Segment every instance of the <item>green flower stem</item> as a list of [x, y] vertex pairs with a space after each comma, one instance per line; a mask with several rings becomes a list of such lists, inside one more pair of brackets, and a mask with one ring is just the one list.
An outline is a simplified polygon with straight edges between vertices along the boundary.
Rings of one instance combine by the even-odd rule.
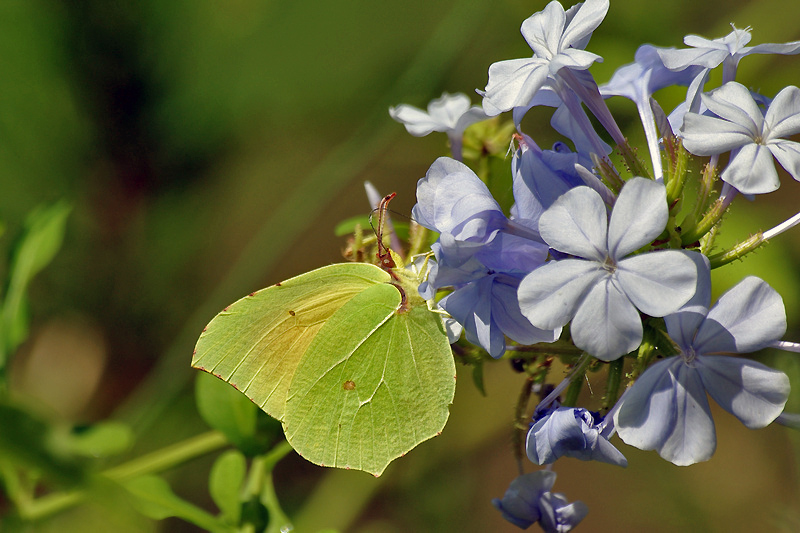
[[762, 231], [758, 233], [727, 251], [709, 256], [710, 268], [713, 269], [727, 264], [735, 260], [740, 259], [745, 255], [753, 251], [767, 242], [764, 238]]
[[624, 184], [624, 180], [619, 175], [613, 165], [605, 158], [601, 158], [592, 152], [591, 157], [592, 161], [595, 168], [608, 187], [616, 194], [619, 192]]
[[728, 205], [721, 199], [717, 199], [702, 219], [692, 228], [683, 231], [682, 236], [682, 243], [685, 245], [690, 245], [698, 241], [718, 223], [726, 212]]
[[649, 179], [653, 179], [649, 171], [645, 168], [643, 163], [639, 159], [634, 148], [630, 146], [630, 145], [626, 138], [626, 142], [618, 147], [619, 152], [624, 159], [629, 171], [632, 176], [637, 176]]
[[280, 533], [291, 530], [292, 527], [291, 522], [283, 511], [281, 507], [274, 488], [272, 472], [276, 463], [293, 450], [290, 444], [286, 441], [282, 441], [263, 457], [263, 461], [262, 466], [264, 474], [264, 480], [260, 496], [261, 503], [265, 506], [269, 513], [270, 520], [266, 533]]
[[635, 364], [628, 377], [631, 382], [637, 378], [647, 367], [656, 355], [670, 356], [676, 354], [679, 350], [674, 344], [667, 334], [663, 320], [658, 318], [651, 318], [646, 321], [643, 336], [643, 340], [638, 350]]
[[[698, 229], [698, 224], [702, 224], [706, 219], [701, 215], [708, 209], [714, 185], [716, 181], [716, 166], [708, 164], [703, 168], [702, 177], [699, 186], [696, 202], [691, 212], [688, 213], [682, 222], [681, 226], [683, 233], [683, 244], [690, 244], [701, 238], [708, 230], [703, 231]], [[722, 206], [716, 205], [718, 211]]]
[[602, 409], [607, 412], [616, 402], [619, 396], [619, 390], [623, 373], [624, 363], [624, 357], [621, 357], [611, 362], [608, 366], [608, 374], [606, 388], [606, 392], [603, 399]]
[[[667, 150], [667, 162], [666, 187], [667, 197], [669, 205], [673, 205], [681, 196], [683, 191], [687, 175], [688, 152], [684, 149], [681, 141], [672, 137]], [[666, 139], [665, 140], [665, 146], [667, 146]]]
[[523, 463], [525, 456], [525, 441], [529, 426], [530, 418], [526, 413], [530, 398], [533, 391], [534, 379], [529, 376], [525, 381], [517, 402], [515, 410], [515, 420], [513, 437], [514, 441], [514, 453], [518, 469], [520, 475], [524, 474]]
[[14, 505], [18, 507], [23, 505], [30, 501], [31, 495], [31, 491], [24, 488], [17, 470], [12, 462], [5, 460], [0, 460], [0, 476], [6, 496]]
[[282, 510], [274, 488], [272, 472], [276, 464], [294, 448], [285, 440], [275, 446], [266, 454], [255, 457], [252, 461], [244, 492], [245, 501], [255, 496], [259, 497], [260, 502], [265, 506], [269, 513], [269, 524], [265, 533], [280, 533], [294, 529], [290, 520]]
[[[189, 460], [222, 448], [229, 443], [222, 433], [215, 431], [210, 431], [156, 451], [103, 471], [100, 476], [118, 482], [125, 481], [142, 475], [163, 471]], [[27, 520], [35, 520], [43, 518], [78, 504], [85, 500], [89, 494], [89, 490], [76, 490], [66, 492], [54, 493], [32, 501], [28, 504], [18, 509], [20, 516]]]
[[584, 355], [571, 375], [571, 381], [566, 393], [564, 401], [561, 405], [568, 407], [575, 407], [583, 384], [583, 380], [587, 370], [594, 359]]
[[581, 349], [571, 345], [559, 347], [555, 346], [551, 346], [543, 343], [529, 346], [508, 346], [505, 355], [500, 359], [512, 359], [526, 356], [523, 354], [531, 353], [537, 355], [549, 355], [551, 356], [566, 355], [580, 356], [583, 352]]

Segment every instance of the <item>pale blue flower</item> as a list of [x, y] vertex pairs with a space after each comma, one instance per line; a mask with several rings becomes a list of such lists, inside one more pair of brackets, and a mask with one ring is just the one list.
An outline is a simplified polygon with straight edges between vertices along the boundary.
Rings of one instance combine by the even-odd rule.
[[516, 220], [533, 228], [537, 225], [542, 212], [564, 193], [575, 186], [585, 184], [575, 169], [575, 165], [583, 162], [578, 153], [570, 152], [565, 145], [560, 152], [547, 150], [543, 151], [525, 142], [531, 138], [523, 135], [519, 142], [519, 148], [514, 154], [512, 161], [513, 191], [516, 204], [512, 212]]
[[537, 465], [552, 464], [560, 457], [565, 456], [587, 461], [594, 460], [620, 466], [627, 466], [627, 459], [607, 439], [602, 432], [603, 427], [597, 423], [590, 412], [582, 408], [559, 407], [540, 418], [532, 425], [527, 435], [526, 450], [528, 458]]
[[588, 514], [588, 508], [583, 502], [577, 501], [570, 504], [563, 494], [550, 492], [555, 482], [556, 475], [553, 471], [542, 470], [522, 475], [512, 481], [503, 498], [491, 500], [493, 504], [502, 514], [504, 519], [524, 530], [538, 522], [543, 531], [547, 533], [566, 533], [572, 530]]
[[533, 58], [507, 60], [492, 64], [489, 69], [489, 79], [484, 95], [483, 108], [487, 115], [493, 116], [516, 107], [527, 106], [537, 92], [549, 78], [555, 76], [562, 68], [584, 70], [596, 61], [601, 60], [600, 56], [583, 50], [593, 32], [603, 20], [609, 8], [609, 0], [587, 0], [583, 3], [577, 4], [566, 11], [558, 1], [553, 0], [542, 11], [536, 13], [524, 21], [521, 27], [521, 33], [533, 51]]
[[659, 361], [648, 368], [620, 400], [621, 404], [615, 414], [616, 429], [625, 443], [645, 450], [656, 449], [660, 456], [680, 466], [707, 460], [713, 455], [716, 445], [715, 428], [706, 394], [710, 395], [721, 407], [735, 416], [747, 427], [752, 429], [766, 427], [782, 413], [790, 391], [789, 380], [785, 374], [748, 359], [717, 354], [753, 352], [772, 344], [785, 333], [786, 320], [783, 302], [779, 294], [761, 279], [752, 276], [746, 278], [722, 296], [709, 312], [710, 279], [706, 276], [699, 285], [697, 295], [677, 313], [665, 317], [668, 332], [680, 350], [679, 355]]
[[439, 288], [452, 287], [453, 291], [439, 301], [438, 305], [463, 326], [467, 341], [484, 348], [493, 357], [501, 357], [506, 349], [505, 336], [519, 343], [528, 345], [543, 342], [554, 342], [561, 335], [561, 328], [545, 331], [532, 325], [520, 312], [516, 296], [518, 284], [522, 276], [544, 262], [547, 256], [547, 245], [500, 231], [492, 241], [478, 250], [466, 262], [452, 261], [438, 242], [431, 245], [437, 259], [430, 262], [431, 268], [426, 280], [419, 288], [425, 298], [432, 297]]
[[[790, 55], [800, 53], [800, 41], [785, 43], [766, 43], [752, 47], [746, 46], [751, 40], [750, 28], [738, 29], [731, 23], [732, 32], [725, 37], [711, 40], [695, 35], [689, 35], [684, 38], [684, 43], [691, 48], [685, 49], [659, 49], [658, 53], [666, 67], [672, 70], [682, 70], [692, 66], [698, 66], [702, 68], [690, 84], [684, 106], [684, 112], [700, 113], [701, 95], [711, 69], [723, 65], [722, 84], [735, 80], [739, 62], [742, 58], [752, 54], [777, 54]], [[673, 122], [674, 131], [682, 130], [680, 122]], [[681, 121], [680, 111], [674, 120]]]
[[731, 23], [732, 32], [724, 37], [712, 40], [696, 35], [687, 35], [684, 39], [684, 43], [691, 48], [685, 49], [659, 49], [658, 53], [666, 67], [672, 70], [682, 70], [690, 66], [700, 66], [707, 70], [723, 64], [723, 82], [734, 81], [739, 61], [744, 57], [753, 54], [779, 54], [788, 55], [800, 53], [800, 41], [785, 43], [766, 43], [752, 47], [746, 46], [751, 40], [750, 28], [738, 29]]
[[440, 157], [431, 165], [425, 177], [419, 180], [417, 186], [417, 204], [413, 207], [412, 215], [419, 224], [440, 233], [439, 241], [445, 252], [454, 263], [466, 261], [479, 249], [493, 239], [499, 231], [507, 226], [508, 219], [486, 186], [469, 167], [458, 161], [445, 157]]
[[413, 106], [402, 104], [396, 107], [390, 107], [389, 114], [395, 120], [403, 124], [411, 135], [419, 137], [427, 135], [434, 131], [446, 133], [451, 144], [451, 149], [454, 157], [460, 160], [463, 134], [467, 127], [488, 118], [480, 106], [472, 106], [468, 96], [462, 93], [452, 94], [444, 93], [441, 97], [430, 102], [427, 107], [427, 112]]
[[658, 90], [676, 84], [687, 85], [694, 79], [702, 67], [688, 66], [683, 69], [674, 71], [665, 67], [659, 55], [656, 47], [649, 45], [641, 45], [636, 53], [634, 63], [619, 68], [614, 74], [609, 82], [600, 88], [600, 92], [605, 96], [611, 96], [616, 95], [628, 98], [636, 104], [646, 137], [653, 167], [654, 177], [658, 180], [663, 179], [660, 151], [654, 116], [650, 101], [652, 94]]
[[563, 326], [572, 319], [571, 332], [573, 343], [601, 360], [611, 361], [637, 348], [641, 342], [643, 331], [639, 310], [651, 316], [662, 316], [674, 312], [694, 295], [701, 265], [694, 252], [666, 250], [630, 255], [635, 251], [649, 244], [663, 232], [669, 216], [664, 185], [642, 178], [632, 178], [622, 189], [609, 219], [605, 203], [595, 190], [582, 186], [566, 191], [539, 219], [539, 233], [551, 248], [575, 257], [546, 263], [526, 276], [521, 283], [518, 293], [521, 312], [534, 325], [545, 330]]
[[[484, 267], [476, 265], [475, 279], [455, 290], [440, 300], [439, 305], [459, 323], [463, 325], [465, 337], [470, 342], [484, 348], [494, 358], [502, 356], [506, 350], [505, 336], [522, 344], [529, 345], [543, 342], [548, 343], [554, 342], [560, 336], [561, 328], [545, 330], [533, 326], [520, 312], [516, 297], [519, 278], [511, 275], [498, 273], [488, 270]], [[476, 260], [472, 259], [467, 265]]]
[[702, 97], [703, 104], [718, 117], [689, 113], [685, 114], [683, 131], [684, 145], [689, 152], [703, 156], [714, 155], [732, 151], [729, 163], [722, 173], [720, 178], [745, 194], [758, 194], [771, 192], [778, 189], [780, 184], [773, 157], [791, 174], [794, 179], [800, 181], [800, 144], [785, 138], [800, 132], [800, 89], [794, 86], [786, 87], [777, 94], [764, 114], [747, 88], [737, 82], [730, 82]]

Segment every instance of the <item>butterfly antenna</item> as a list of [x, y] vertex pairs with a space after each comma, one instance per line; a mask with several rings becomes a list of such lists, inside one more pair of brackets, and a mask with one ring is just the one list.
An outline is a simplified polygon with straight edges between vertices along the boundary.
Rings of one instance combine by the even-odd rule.
[[380, 266], [387, 271], [397, 267], [388, 248], [383, 244], [383, 232], [387, 217], [386, 213], [388, 204], [396, 195], [394, 192], [382, 198], [378, 207], [378, 221], [376, 233], [378, 248], [377, 256]]

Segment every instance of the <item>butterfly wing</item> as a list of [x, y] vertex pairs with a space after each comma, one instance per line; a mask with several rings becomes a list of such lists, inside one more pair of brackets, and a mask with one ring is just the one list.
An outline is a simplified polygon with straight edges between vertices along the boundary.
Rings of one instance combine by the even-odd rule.
[[241, 391], [270, 415], [279, 420], [283, 420], [288, 388], [300, 361], [314, 338], [325, 323], [355, 296], [373, 286], [385, 284], [390, 280], [390, 275], [374, 265], [359, 263], [331, 264], [256, 292], [232, 304], [212, 319], [198, 340], [192, 362], [192, 366], [216, 375]]
[[379, 476], [392, 460], [406, 453], [424, 441], [439, 434], [447, 421], [455, 390], [455, 366], [448, 340], [439, 316], [429, 311], [424, 303], [399, 311], [401, 297], [398, 288], [388, 283], [369, 288], [353, 297], [321, 328], [298, 367], [288, 393], [283, 424], [287, 439], [296, 451], [306, 459], [320, 465], [363, 470]]

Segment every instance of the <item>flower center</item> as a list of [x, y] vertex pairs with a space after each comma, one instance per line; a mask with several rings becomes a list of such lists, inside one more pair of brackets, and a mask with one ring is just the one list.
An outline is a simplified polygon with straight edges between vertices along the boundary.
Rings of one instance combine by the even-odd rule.
[[602, 268], [608, 272], [609, 274], [613, 274], [616, 270], [617, 266], [616, 262], [609, 256], [607, 256], [602, 264]]
[[685, 362], [689, 366], [693, 366], [694, 361], [698, 357], [693, 347], [689, 347], [688, 349], [682, 352], [682, 356]]

